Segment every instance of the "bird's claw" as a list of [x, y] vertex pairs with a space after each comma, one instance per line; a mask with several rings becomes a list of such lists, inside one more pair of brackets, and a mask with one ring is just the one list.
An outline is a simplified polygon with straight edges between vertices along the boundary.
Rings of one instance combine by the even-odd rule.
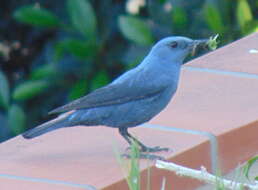
[[155, 146], [157, 147], [141, 147], [141, 152], [154, 152], [167, 151], [165, 152], [169, 151], [169, 148], [163, 148], [159, 146]]
[[[147, 153], [143, 154], [145, 153], [140, 153], [138, 158], [142, 159], [155, 160], [164, 160], [165, 162], [166, 159], [164, 157], [152, 154], [147, 154], [149, 153], [145, 154]], [[132, 158], [130, 154], [125, 154], [127, 153], [123, 154], [120, 156], [127, 158], [128, 159]]]
[[[164, 148], [163, 146], [163, 148], [159, 146], [153, 147], [142, 146], [141, 148], [140, 146], [140, 152], [159, 152], [163, 151], [168, 152], [169, 150], [169, 148]], [[126, 151], [128, 151], [132, 148], [130, 146], [126, 148]]]

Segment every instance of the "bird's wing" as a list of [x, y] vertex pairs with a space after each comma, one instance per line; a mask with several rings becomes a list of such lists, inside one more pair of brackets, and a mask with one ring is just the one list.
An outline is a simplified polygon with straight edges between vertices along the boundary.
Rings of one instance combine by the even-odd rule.
[[165, 90], [167, 86], [161, 84], [157, 85], [154, 83], [144, 83], [142, 80], [141, 84], [143, 85], [136, 85], [140, 83], [136, 83], [111, 83], [111, 84], [98, 89], [87, 95], [83, 97], [73, 101], [63, 106], [57, 108], [50, 112], [49, 111], [50, 114], [55, 113], [65, 112], [78, 109], [85, 109], [97, 107], [106, 106], [117, 104], [121, 104], [132, 101], [136, 100], [143, 99], [154, 96], [160, 93], [164, 90]]

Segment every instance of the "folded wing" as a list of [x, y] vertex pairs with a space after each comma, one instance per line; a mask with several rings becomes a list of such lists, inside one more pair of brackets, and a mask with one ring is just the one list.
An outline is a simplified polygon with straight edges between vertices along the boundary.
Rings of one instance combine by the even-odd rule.
[[[82, 109], [87, 109], [96, 107], [107, 106], [111, 105], [127, 103], [127, 102], [134, 101], [151, 97], [157, 95], [166, 89], [166, 85], [156, 85], [153, 83], [146, 83], [140, 82], [142, 83], [117, 83], [102, 87], [83, 97], [69, 103], [63, 106], [57, 108], [50, 112], [49, 111], [50, 114], [55, 113], [65, 112], [73, 110]], [[143, 85], [138, 85], [141, 84]]]

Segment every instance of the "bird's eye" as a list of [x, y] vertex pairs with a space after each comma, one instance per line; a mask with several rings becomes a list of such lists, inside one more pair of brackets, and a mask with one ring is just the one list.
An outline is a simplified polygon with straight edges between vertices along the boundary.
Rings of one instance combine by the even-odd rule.
[[172, 41], [174, 42], [170, 43], [170, 47], [175, 48], [179, 45], [178, 44], [176, 41]]

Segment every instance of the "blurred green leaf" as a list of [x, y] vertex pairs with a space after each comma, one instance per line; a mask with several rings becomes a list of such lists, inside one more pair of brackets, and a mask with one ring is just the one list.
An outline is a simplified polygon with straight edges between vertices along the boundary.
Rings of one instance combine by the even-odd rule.
[[217, 39], [219, 36], [219, 34], [214, 35], [216, 36], [212, 36], [210, 37], [208, 42], [206, 42], [207, 45], [210, 50], [215, 50], [217, 48], [219, 41], [218, 43]]
[[251, 22], [253, 18], [251, 10], [249, 5], [247, 1], [248, 0], [238, 0], [237, 3], [237, 7], [236, 11], [237, 19], [239, 25], [243, 33], [247, 32], [246, 31], [246, 27], [249, 22]]
[[28, 24], [35, 26], [44, 27], [56, 27], [60, 25], [60, 23], [58, 19], [54, 14], [47, 10], [42, 8], [37, 7], [34, 5], [28, 5], [17, 9], [14, 13], [14, 18], [20, 22]]
[[187, 14], [185, 10], [183, 8], [179, 7], [173, 7], [172, 12], [171, 11], [172, 15], [173, 27], [180, 29], [185, 29], [187, 25], [188, 21]]
[[245, 177], [249, 180], [249, 172], [251, 168], [258, 159], [258, 156], [256, 156], [254, 157], [249, 160], [248, 161], [243, 168], [243, 173]]
[[[128, 186], [130, 190], [140, 190], [140, 184], [141, 180], [140, 171], [140, 149], [139, 145], [136, 141], [132, 141], [132, 143], [130, 146], [130, 151], [129, 155], [125, 154], [123, 154], [127, 156], [130, 158], [128, 163], [128, 159], [125, 159], [120, 153], [115, 150], [115, 153], [118, 161], [122, 169], [124, 174], [126, 175], [126, 179]], [[148, 186], [147, 187], [147, 189], [150, 189]]]
[[84, 95], [86, 95], [88, 81], [83, 79], [84, 80], [80, 80], [76, 83], [74, 85], [70, 91], [69, 96], [69, 100], [73, 100], [83, 96]]
[[31, 98], [41, 93], [47, 88], [49, 87], [49, 85], [46, 81], [40, 80], [38, 81], [27, 81], [18, 85], [15, 89], [13, 94], [13, 98], [16, 100], [26, 100]]
[[208, 2], [207, 2], [204, 7], [203, 12], [204, 10], [204, 17], [207, 24], [212, 31], [216, 33], [220, 33], [220, 34], [224, 32], [224, 25], [218, 8], [214, 5]]
[[31, 81], [32, 80], [36, 80], [41, 79], [52, 76], [55, 74], [56, 74], [57, 70], [56, 72], [54, 65], [50, 64], [47, 64], [43, 65], [40, 67], [33, 70], [30, 76]]
[[91, 5], [88, 0], [67, 0], [67, 6], [68, 12], [70, 16], [71, 21], [75, 29], [76, 29], [84, 35], [89, 39], [95, 39], [96, 37], [96, 23], [97, 23], [94, 11]]
[[140, 154], [140, 149], [138, 143], [135, 141], [133, 141], [131, 146], [130, 147], [131, 151], [130, 152], [130, 164], [129, 173], [127, 178], [127, 182], [130, 190], [140, 190], [140, 164], [139, 160]]
[[168, 0], [159, 0], [160, 3], [163, 4]]
[[[117, 160], [121, 167], [123, 172], [126, 177], [126, 181], [130, 190], [140, 190], [141, 181], [140, 162], [140, 149], [139, 145], [136, 141], [132, 141], [132, 143], [130, 146], [130, 151], [129, 155], [125, 154], [124, 153], [125, 157], [131, 158], [129, 160], [124, 158], [123, 154], [120, 154], [116, 149], [115, 152]], [[147, 183], [147, 189], [151, 189], [149, 187], [151, 187]]]
[[0, 73], [0, 106], [5, 107], [3, 108], [7, 108], [9, 104], [9, 86], [7, 78], [6, 78], [4, 73], [1, 70]]
[[134, 42], [141, 45], [151, 45], [154, 41], [151, 31], [147, 24], [143, 21], [136, 17], [130, 16], [120, 16], [119, 19], [119, 26], [122, 33], [125, 37]]
[[252, 20], [249, 22], [247, 22], [245, 26], [242, 30], [242, 32], [244, 35], [252, 33], [258, 31], [257, 28], [258, 30], [258, 20]]
[[91, 89], [93, 89], [91, 90], [96, 89], [105, 85], [109, 83], [109, 81], [110, 81], [107, 73], [105, 73], [107, 72], [103, 70], [101, 71], [100, 71], [96, 74], [92, 80]]
[[20, 134], [21, 133], [25, 130], [25, 126], [26, 118], [25, 114], [21, 107], [17, 105], [12, 105], [8, 111], [8, 124], [12, 132], [16, 135]]
[[96, 54], [96, 46], [90, 42], [82, 41], [83, 40], [69, 39], [65, 39], [65, 40], [58, 42], [55, 47], [55, 60], [60, 60], [62, 57], [64, 53], [68, 52], [77, 57], [78, 58], [83, 60], [87, 58], [92, 57]]

